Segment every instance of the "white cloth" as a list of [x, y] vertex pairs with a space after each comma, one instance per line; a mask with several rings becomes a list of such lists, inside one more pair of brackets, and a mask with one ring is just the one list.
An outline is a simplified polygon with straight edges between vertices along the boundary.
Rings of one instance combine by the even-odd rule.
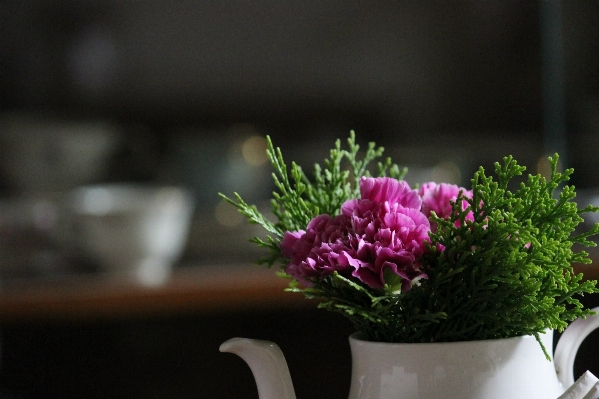
[[599, 379], [593, 375], [590, 371], [586, 371], [579, 379], [560, 396], [556, 399], [599, 399]]

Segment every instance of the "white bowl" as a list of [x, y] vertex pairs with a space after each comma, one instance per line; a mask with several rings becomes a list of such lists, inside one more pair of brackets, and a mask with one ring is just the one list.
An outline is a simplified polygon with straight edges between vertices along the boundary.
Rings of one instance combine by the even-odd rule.
[[193, 197], [184, 189], [173, 187], [157, 187], [115, 184], [80, 187], [72, 193], [70, 205], [72, 232], [72, 240], [83, 252], [97, 260], [103, 270], [113, 273], [126, 274], [134, 277], [143, 283], [151, 284], [163, 282], [170, 274], [173, 265], [181, 256], [186, 243], [194, 206]]
[[0, 117], [0, 170], [10, 185], [23, 194], [64, 191], [80, 185], [93, 183], [102, 179], [105, 175], [110, 157], [121, 140], [121, 135], [116, 127], [106, 122], [79, 122], [27, 115], [5, 114]]

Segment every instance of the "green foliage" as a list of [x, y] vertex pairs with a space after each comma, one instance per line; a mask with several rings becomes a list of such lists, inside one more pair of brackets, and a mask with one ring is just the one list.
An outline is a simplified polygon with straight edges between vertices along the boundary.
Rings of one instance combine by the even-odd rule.
[[[261, 225], [267, 232], [267, 238], [253, 237], [250, 241], [269, 250], [269, 255], [257, 262], [271, 266], [276, 263], [284, 266], [287, 260], [281, 256], [279, 242], [285, 232], [303, 230], [312, 218], [321, 214], [338, 215], [341, 207], [346, 200], [359, 197], [359, 181], [362, 176], [371, 176], [370, 167], [374, 161], [382, 157], [384, 149], [371, 142], [364, 153], [360, 154], [360, 147], [355, 140], [355, 134], [352, 130], [347, 141], [348, 149], [343, 149], [340, 140], [336, 141], [335, 148], [330, 151], [330, 157], [324, 160], [324, 167], [315, 163], [312, 180], [305, 174], [300, 166], [293, 162], [289, 173], [280, 149], [273, 146], [271, 139], [267, 135], [267, 154], [274, 170], [272, 175], [276, 190], [271, 201], [271, 211], [277, 221], [273, 222], [264, 217], [254, 205], [248, 205], [236, 192], [234, 200], [219, 192], [220, 197], [237, 208], [241, 214], [245, 216], [250, 223]], [[406, 168], [401, 169], [388, 158], [377, 162], [375, 175], [402, 179], [407, 172]]]
[[[304, 288], [295, 283], [288, 289], [319, 300], [319, 307], [344, 314], [355, 326], [372, 340], [392, 342], [439, 342], [501, 338], [531, 334], [538, 336], [548, 329], [563, 330], [573, 319], [593, 314], [577, 300], [580, 295], [599, 292], [595, 281], [582, 281], [582, 276], [574, 273], [572, 263], [591, 263], [587, 253], [573, 251], [573, 244], [590, 247], [596, 244], [588, 239], [599, 233], [599, 223], [583, 234], [574, 230], [582, 221], [582, 213], [599, 211], [598, 206], [579, 209], [573, 200], [576, 196], [574, 187], [565, 185], [573, 171], [569, 169], [561, 173], [557, 171], [557, 153], [550, 161], [552, 172], [549, 180], [537, 174], [523, 178], [524, 169], [511, 156], [504, 158], [503, 164], [495, 163], [495, 178], [486, 175], [481, 167], [472, 178], [473, 199], [460, 195], [453, 205], [453, 214], [448, 220], [432, 216], [438, 227], [430, 236], [432, 242], [421, 261], [427, 276], [414, 284], [411, 290], [401, 293], [391, 278], [384, 289], [376, 290], [337, 274], [325, 278], [312, 287]], [[272, 210], [277, 222], [268, 221], [254, 207], [247, 204], [236, 194], [236, 202], [221, 194], [252, 222], [262, 225], [269, 234], [265, 240], [254, 238], [253, 242], [270, 249], [270, 257], [263, 261], [270, 265], [279, 261], [283, 266], [288, 260], [280, 256], [279, 242], [285, 231], [303, 230], [312, 218], [323, 213], [338, 215], [342, 203], [351, 198], [359, 198], [359, 177], [369, 175], [368, 164], [382, 155], [383, 149], [370, 144], [362, 159], [358, 159], [359, 151], [353, 132], [348, 140], [348, 150], [343, 150], [338, 140], [323, 168], [316, 164], [313, 179], [309, 180], [298, 165], [292, 163], [289, 175], [280, 151], [268, 139], [268, 154], [275, 170], [273, 176], [278, 192], [273, 193]], [[378, 164], [377, 175], [401, 179], [405, 173], [388, 160]], [[462, 211], [462, 201], [468, 201], [469, 207]], [[513, 191], [514, 180], [522, 180]], [[467, 217], [470, 211], [473, 219]]]
[[[473, 199], [461, 197], [453, 204], [454, 215], [448, 220], [437, 218], [438, 230], [430, 235], [432, 242], [444, 245], [445, 251], [430, 250], [422, 260], [428, 276], [406, 293], [396, 294], [390, 291], [374, 293], [339, 276], [334, 276], [318, 287], [304, 290], [309, 296], [327, 298], [319, 306], [346, 314], [357, 328], [374, 340], [393, 342], [433, 342], [490, 339], [542, 333], [547, 329], [563, 330], [573, 319], [593, 314], [590, 310], [583, 308], [576, 296], [599, 292], [594, 281], [581, 282], [582, 276], [574, 273], [571, 263], [591, 263], [587, 253], [572, 251], [573, 243], [595, 246], [588, 238], [599, 233], [599, 223], [587, 232], [574, 235], [576, 226], [582, 221], [581, 213], [599, 210], [595, 206], [579, 210], [574, 202], [575, 192], [573, 187], [567, 186], [555, 197], [555, 190], [570, 177], [572, 170], [557, 173], [557, 157], [551, 158], [552, 174], [548, 182], [539, 175], [531, 175], [514, 193], [508, 189], [508, 183], [525, 170], [511, 157], [505, 157], [503, 166], [496, 164], [497, 182], [486, 176], [482, 167], [472, 179]], [[468, 200], [470, 208], [462, 212], [461, 200]], [[466, 216], [471, 207], [475, 221], [467, 221]]]

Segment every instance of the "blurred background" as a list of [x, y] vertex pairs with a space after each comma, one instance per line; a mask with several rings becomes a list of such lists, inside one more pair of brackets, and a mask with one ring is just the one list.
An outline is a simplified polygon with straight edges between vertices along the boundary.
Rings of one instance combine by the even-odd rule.
[[[544, 171], [546, 155], [559, 152], [562, 165], [575, 168], [573, 179], [583, 201], [596, 202], [599, 160], [599, 1], [262, 1], [136, 1], [8, 0], [0, 3], [0, 389], [2, 398], [246, 398], [257, 397], [249, 370], [241, 361], [217, 352], [219, 343], [237, 334], [278, 341], [288, 356], [299, 397], [346, 398], [349, 384], [348, 324], [342, 319], [313, 309], [314, 304], [277, 295], [286, 284], [247, 265], [261, 255], [246, 239], [258, 233], [216, 195], [239, 192], [246, 201], [267, 207], [272, 187], [264, 137], [269, 134], [288, 160], [308, 168], [324, 159], [337, 138], [345, 139], [353, 128], [361, 145], [374, 140], [400, 165], [409, 167], [408, 182], [436, 180], [466, 185], [479, 164], [488, 170], [505, 155], [512, 155], [531, 172]], [[332, 382], [323, 388], [322, 375]]]

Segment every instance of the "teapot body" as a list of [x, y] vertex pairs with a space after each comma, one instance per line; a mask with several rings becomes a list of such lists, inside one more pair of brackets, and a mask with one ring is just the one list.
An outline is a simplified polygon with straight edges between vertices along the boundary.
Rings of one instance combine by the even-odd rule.
[[[535, 337], [527, 336], [492, 340], [417, 344], [404, 344], [371, 342], [359, 338], [361, 334], [357, 333], [349, 337], [352, 354], [352, 375], [349, 399], [414, 399], [437, 398], [484, 399], [537, 399], [557, 398], [567, 389], [558, 380], [553, 363], [547, 359]], [[539, 337], [549, 353], [553, 350], [553, 331], [548, 331]]]

